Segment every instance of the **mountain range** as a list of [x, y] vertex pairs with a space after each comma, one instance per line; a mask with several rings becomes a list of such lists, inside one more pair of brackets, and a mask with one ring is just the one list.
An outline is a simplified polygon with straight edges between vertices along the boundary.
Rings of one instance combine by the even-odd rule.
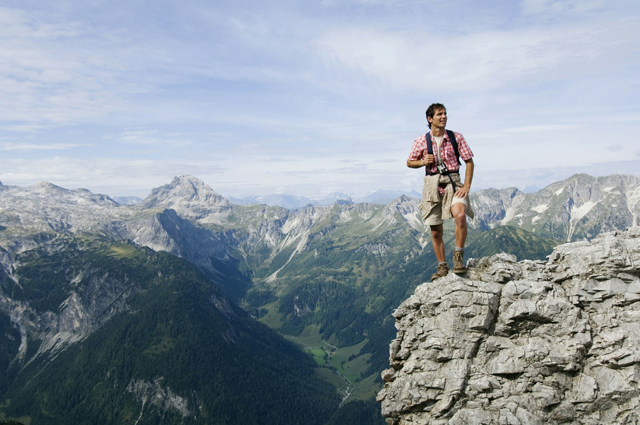
[[377, 189], [363, 196], [353, 197], [343, 193], [333, 193], [321, 198], [312, 198], [301, 196], [282, 194], [278, 194], [255, 196], [240, 198], [229, 197], [228, 200], [237, 205], [244, 205], [263, 204], [271, 206], [278, 206], [290, 209], [297, 209], [310, 206], [327, 206], [336, 203], [359, 203], [386, 204], [403, 195], [411, 197], [420, 197], [421, 195], [413, 189], [407, 193], [401, 191]]
[[[290, 209], [297, 209], [309, 206], [327, 206], [337, 202], [346, 203], [361, 203], [386, 204], [404, 194], [411, 197], [421, 197], [420, 193], [413, 190], [407, 192], [390, 190], [377, 189], [363, 196], [353, 197], [347, 194], [335, 192], [320, 198], [312, 198], [301, 196], [285, 194], [275, 194], [254, 196], [250, 196], [239, 198], [230, 196], [226, 198], [235, 205], [246, 205], [263, 204], [271, 206], [278, 206]], [[144, 199], [134, 196], [115, 196], [112, 199], [121, 205], [131, 206], [139, 203]]]
[[514, 188], [484, 190], [473, 194], [472, 202], [478, 214], [473, 225], [480, 228], [490, 228], [500, 225], [510, 225], [525, 229], [537, 234], [567, 241], [573, 241], [581, 239], [592, 239], [600, 233], [637, 225], [640, 214], [640, 186], [638, 177], [625, 175], [614, 175], [602, 177], [594, 177], [584, 174], [580, 174], [563, 181], [554, 183], [533, 194], [526, 194]]
[[[305, 423], [334, 424], [348, 417], [361, 417], [368, 425], [379, 410], [372, 398], [380, 387], [379, 372], [386, 367], [388, 342], [396, 335], [389, 313], [433, 272], [434, 256], [418, 211], [418, 200], [403, 195], [386, 204], [344, 202], [342, 198], [330, 205], [292, 209], [261, 204], [236, 205], [196, 178], [184, 175], [152, 191], [148, 197], [132, 206], [123, 205], [106, 196], [42, 183], [26, 188], [0, 185], [0, 332], [0, 401], [0, 418], [20, 418], [38, 423], [59, 423], [62, 418], [99, 418], [105, 423], [212, 423]], [[486, 190], [471, 194], [477, 218], [471, 222], [466, 257], [480, 257], [506, 251], [522, 259], [544, 259], [560, 241], [590, 238], [601, 231], [621, 229], [636, 223], [640, 206], [640, 181], [632, 176], [593, 177], [579, 174], [529, 195], [516, 189]], [[454, 237], [450, 223], [445, 228], [448, 247]]]

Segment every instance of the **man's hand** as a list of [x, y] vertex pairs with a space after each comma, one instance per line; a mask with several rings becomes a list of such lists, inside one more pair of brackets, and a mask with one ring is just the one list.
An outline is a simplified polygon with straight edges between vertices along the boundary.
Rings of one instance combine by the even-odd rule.
[[434, 162], [434, 155], [430, 155], [426, 154], [422, 159], [412, 160], [407, 160], [407, 166], [410, 168], [420, 168], [424, 166], [428, 166], [430, 164]]
[[470, 189], [470, 188], [465, 185], [457, 190], [454, 196], [457, 197], [461, 198], [465, 198], [468, 196]]
[[424, 158], [423, 160], [425, 165], [428, 165], [433, 163], [434, 161], [434, 155], [432, 154], [427, 154]]
[[468, 158], [470, 159], [465, 160], [466, 169], [465, 167], [465, 178], [464, 185], [455, 192], [455, 197], [465, 198], [468, 196], [470, 189], [474, 171], [474, 163], [472, 158]]

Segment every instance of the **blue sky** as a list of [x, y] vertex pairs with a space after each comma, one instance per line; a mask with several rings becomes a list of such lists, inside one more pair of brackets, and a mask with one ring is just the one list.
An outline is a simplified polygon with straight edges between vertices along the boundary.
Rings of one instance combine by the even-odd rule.
[[425, 108], [432, 102], [443, 102], [448, 107], [449, 127], [464, 134], [475, 154], [476, 172], [473, 189], [539, 186], [581, 172], [597, 175], [620, 173], [640, 175], [640, 7], [635, 0], [414, 1], [410, 0], [237, 1], [95, 0], [46, 2], [5, 0], [0, 5], [0, 182], [23, 187], [41, 181], [113, 195], [146, 196], [152, 188], [168, 183], [174, 176], [189, 174], [200, 178], [225, 196], [238, 196], [285, 193], [315, 197], [337, 191], [357, 195], [377, 189], [421, 190], [422, 171], [407, 168], [405, 164], [413, 139], [426, 131]]

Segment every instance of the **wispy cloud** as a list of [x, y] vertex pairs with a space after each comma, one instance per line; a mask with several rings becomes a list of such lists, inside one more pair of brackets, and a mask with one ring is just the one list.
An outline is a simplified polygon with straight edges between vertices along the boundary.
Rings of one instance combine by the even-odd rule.
[[162, 145], [174, 147], [186, 147], [194, 144], [188, 137], [188, 135], [175, 135], [162, 133], [157, 130], [136, 129], [138, 130], [131, 129], [133, 130], [127, 130], [120, 134], [110, 137], [119, 142], [125, 144], [148, 145]]
[[134, 30], [127, 28], [118, 30], [99, 24], [92, 25], [63, 15], [4, 8], [0, 8], [0, 38], [4, 42], [0, 53], [0, 114], [2, 121], [13, 123], [2, 127], [7, 130], [15, 130], [83, 124], [102, 120], [109, 114], [131, 110], [137, 96], [154, 92], [162, 85], [180, 82], [201, 70], [197, 69], [187, 72], [180, 57], [189, 47], [179, 48], [176, 42], [163, 44], [140, 38]]
[[599, 10], [606, 7], [607, 3], [603, 0], [524, 0], [522, 3], [522, 10], [524, 15], [533, 15], [550, 14], [555, 16], [562, 15], [580, 15]]
[[[617, 68], [616, 59], [629, 63], [629, 52], [639, 52], [640, 38], [635, 20], [617, 21], [616, 27], [603, 27], [599, 21], [578, 26], [570, 24], [553, 27], [531, 27], [520, 29], [483, 31], [470, 34], [432, 33], [428, 31], [403, 31], [381, 30], [369, 27], [341, 29], [326, 32], [317, 41], [318, 51], [328, 66], [343, 67], [390, 85], [395, 89], [416, 90], [432, 93], [476, 93], [499, 89], [520, 89], [554, 81], [573, 80], [593, 74], [594, 70], [606, 67]], [[637, 65], [640, 60], [632, 59]]]
[[44, 145], [40, 144], [11, 142], [12, 143], [0, 143], [0, 150], [8, 151], [31, 150], [31, 151], [36, 150], [64, 150], [73, 148], [79, 146], [75, 144], [70, 144], [56, 143]]
[[577, 125], [565, 125], [560, 124], [556, 125], [531, 125], [511, 128], [501, 129], [500, 133], [510, 134], [511, 133], [528, 133], [543, 132], [547, 132], [572, 129], [578, 127]]

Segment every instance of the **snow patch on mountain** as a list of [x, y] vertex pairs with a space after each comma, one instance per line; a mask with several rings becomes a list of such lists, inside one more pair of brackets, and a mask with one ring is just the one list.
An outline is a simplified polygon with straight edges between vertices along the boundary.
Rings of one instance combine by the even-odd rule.
[[414, 212], [410, 213], [403, 214], [403, 217], [411, 227], [419, 231], [425, 230], [424, 229], [424, 223], [421, 218], [420, 216], [419, 216]]
[[567, 240], [569, 242], [573, 236], [577, 224], [594, 206], [598, 204], [598, 202], [592, 201], [588, 201], [579, 207], [571, 208], [571, 216], [569, 226], [569, 230]]
[[638, 187], [633, 190], [629, 190], [625, 192], [625, 196], [627, 201], [627, 205], [633, 216], [633, 226], [637, 226], [639, 224], [638, 219], [639, 214], [640, 216], [640, 187]]
[[511, 206], [505, 211], [505, 215], [503, 219], [498, 222], [502, 225], [506, 224], [508, 222], [514, 218], [516, 214], [516, 210], [518, 210], [513, 206]]
[[[289, 264], [296, 255], [301, 252], [305, 250], [308, 240], [309, 233], [304, 234], [300, 235], [293, 238], [292, 237], [293, 241], [300, 239], [298, 244], [286, 262], [277, 270], [269, 276], [263, 280], [267, 283], [273, 283], [277, 280], [277, 276], [280, 271]], [[283, 241], [283, 246], [288, 244]]]
[[594, 206], [598, 204], [598, 202], [590, 201], [586, 202], [582, 205], [582, 206], [574, 208], [571, 211], [571, 220], [572, 222], [576, 222], [583, 218]]
[[539, 214], [543, 213], [545, 211], [549, 208], [548, 204], [542, 204], [535, 207], [532, 207], [531, 209]]

